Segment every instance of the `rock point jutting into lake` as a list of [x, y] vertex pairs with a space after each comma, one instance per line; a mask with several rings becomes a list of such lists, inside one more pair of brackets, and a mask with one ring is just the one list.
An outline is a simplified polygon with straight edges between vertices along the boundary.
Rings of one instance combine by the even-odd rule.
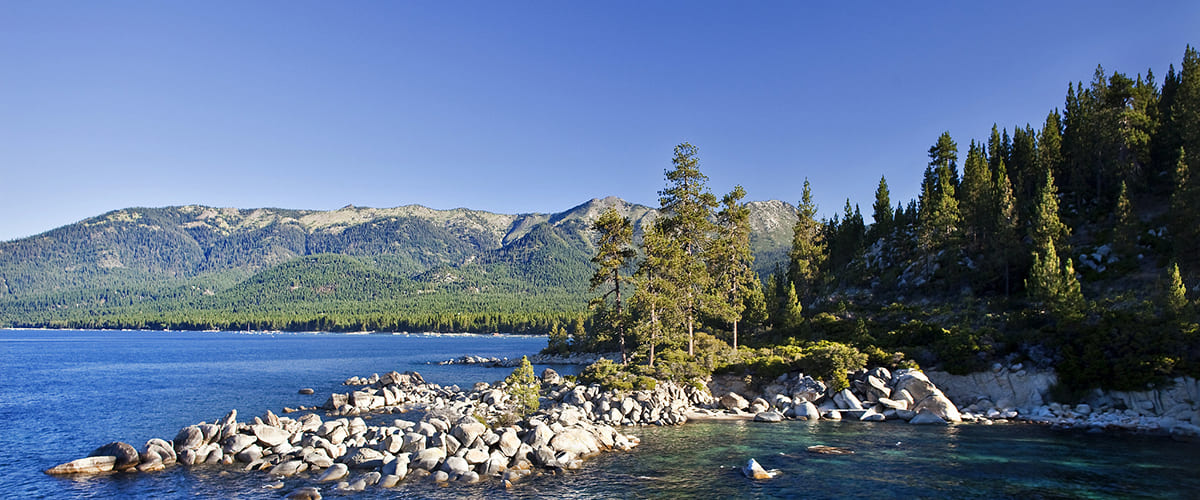
[[[1087, 426], [1097, 418], [1108, 427], [1125, 428], [1112, 422], [1111, 412], [1086, 408], [1036, 407], [1028, 417], [1013, 409], [986, 408], [979, 415], [961, 410], [920, 370], [904, 369], [892, 371], [879, 367], [850, 374], [849, 387], [839, 391], [802, 373], [785, 373], [755, 393], [753, 401], [715, 381], [709, 384], [722, 395], [715, 399], [708, 387], [657, 381], [653, 389], [617, 391], [567, 380], [548, 368], [530, 382], [541, 396], [535, 413], [520, 418], [521, 389], [516, 382], [478, 383], [469, 390], [428, 383], [417, 372], [393, 372], [346, 379], [344, 385], [357, 387], [348, 393], [332, 393], [322, 407], [329, 420], [314, 412], [292, 418], [268, 412], [248, 422], [238, 422], [236, 409], [218, 419], [182, 428], [171, 441], [151, 438], [139, 452], [131, 445], [117, 441], [97, 448], [89, 456], [47, 469], [47, 475], [69, 475], [159, 471], [174, 465], [235, 467], [249, 473], [260, 473], [272, 487], [294, 486], [294, 498], [321, 498], [313, 484], [327, 484], [338, 491], [360, 491], [370, 487], [391, 488], [403, 481], [428, 480], [440, 484], [497, 480], [509, 488], [531, 475], [581, 468], [584, 459], [603, 451], [628, 451], [639, 445], [639, 438], [617, 431], [618, 426], [683, 424], [691, 418], [736, 418], [768, 423], [789, 419], [815, 421], [822, 419], [945, 425], [963, 422], [1025, 421]], [[752, 457], [742, 470], [749, 479], [770, 479], [779, 471], [765, 471]], [[1162, 416], [1157, 424], [1174, 426], [1171, 431], [1187, 436], [1192, 425]], [[818, 445], [807, 447], [812, 454], [853, 454], [851, 449]], [[972, 409], [980, 412], [980, 404], [994, 388], [976, 388]], [[385, 415], [420, 415], [414, 421], [400, 418], [376, 425]], [[1195, 382], [1181, 381], [1182, 393], [1195, 388]], [[959, 380], [955, 390], [966, 390]], [[1133, 430], [1155, 430], [1146, 425]]]

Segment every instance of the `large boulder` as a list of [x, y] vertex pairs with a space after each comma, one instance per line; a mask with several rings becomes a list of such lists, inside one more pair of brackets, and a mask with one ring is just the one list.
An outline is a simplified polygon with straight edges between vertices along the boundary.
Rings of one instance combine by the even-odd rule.
[[599, 448], [596, 437], [589, 432], [585, 430], [577, 428], [569, 428], [555, 434], [549, 442], [549, 447], [556, 452], [561, 452], [566, 451], [578, 456], [584, 456], [598, 452]]
[[112, 456], [94, 456], [76, 460], [53, 467], [44, 471], [46, 474], [55, 475], [80, 474], [91, 474], [104, 473], [113, 471], [116, 461], [116, 457]]
[[427, 471], [434, 471], [438, 466], [446, 457], [446, 451], [440, 448], [426, 448], [417, 453], [410, 465], [410, 469], [419, 469]]
[[456, 425], [451, 429], [451, 433], [462, 446], [469, 446], [480, 436], [487, 431], [487, 426], [477, 421], [471, 420], [472, 421], [463, 422]]
[[541, 375], [541, 379], [542, 383], [552, 385], [558, 385], [562, 383], [563, 379], [556, 371], [551, 368], [546, 368]]
[[527, 431], [524, 442], [534, 448], [548, 444], [554, 435], [554, 431], [548, 426], [541, 422], [534, 422], [531, 429]]
[[820, 411], [812, 402], [804, 401], [792, 407], [789, 411], [791, 417], [798, 419], [815, 421], [820, 419]]
[[859, 410], [863, 409], [861, 401], [848, 389], [844, 389], [833, 396], [833, 400], [839, 409]]
[[255, 444], [259, 439], [255, 436], [244, 434], [236, 434], [225, 439], [221, 442], [223, 450], [226, 454], [236, 454], [242, 451], [251, 445]]
[[521, 444], [516, 431], [512, 428], [506, 428], [501, 432], [498, 444], [499, 450], [505, 457], [511, 457], [515, 455]]
[[276, 427], [264, 424], [257, 424], [251, 426], [252, 431], [259, 442], [265, 447], [274, 447], [287, 442], [290, 436], [286, 431]]
[[899, 392], [906, 391], [913, 401], [921, 401], [934, 393], [937, 389], [935, 385], [931, 382], [925, 374], [919, 371], [911, 370], [898, 375], [895, 379], [890, 399], [896, 400], [905, 399]]
[[135, 448], [127, 443], [119, 442], [112, 442], [96, 449], [89, 454], [88, 457], [110, 456], [115, 457], [115, 461], [113, 465], [113, 470], [118, 471], [126, 471], [134, 468], [140, 463], [139, 454]]
[[785, 418], [782, 414], [776, 411], [765, 411], [756, 414], [753, 420], [756, 422], [764, 422], [773, 423], [780, 422]]
[[174, 450], [178, 453], [188, 449], [196, 449], [204, 444], [204, 437], [203, 433], [198, 426], [193, 426], [195, 425], [182, 428], [174, 439], [173, 444]]
[[350, 468], [357, 469], [374, 469], [382, 466], [384, 461], [385, 455], [381, 452], [372, 448], [362, 447], [353, 451], [344, 461]]
[[722, 408], [729, 410], [738, 411], [748, 408], [750, 404], [745, 398], [734, 392], [729, 392], [720, 398], [719, 402]]
[[919, 413], [926, 410], [930, 411], [945, 421], [958, 423], [962, 421], [961, 414], [953, 403], [943, 394], [939, 391], [935, 389], [933, 393], [915, 405], [913, 410]]
[[442, 470], [449, 474], [452, 477], [456, 477], [461, 475], [470, 470], [470, 464], [462, 457], [453, 456], [445, 459], [442, 465]]
[[317, 479], [318, 482], [327, 482], [338, 481], [345, 478], [349, 475], [349, 468], [344, 464], [334, 464], [322, 473]]
[[303, 460], [288, 460], [277, 465], [271, 469], [269, 473], [274, 476], [290, 477], [307, 470], [308, 466]]

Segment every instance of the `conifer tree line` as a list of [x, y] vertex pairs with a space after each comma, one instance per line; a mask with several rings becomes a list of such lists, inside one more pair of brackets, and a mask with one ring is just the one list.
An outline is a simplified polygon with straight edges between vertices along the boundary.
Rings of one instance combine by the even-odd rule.
[[[627, 362], [635, 355], [652, 367], [661, 350], [675, 348], [695, 357], [697, 331], [709, 323], [731, 332], [732, 347], [737, 349], [739, 325], [745, 323], [762, 324], [766, 317], [761, 281], [753, 268], [754, 257], [750, 249], [749, 209], [743, 200], [747, 192], [739, 185], [719, 200], [706, 186], [707, 177], [700, 171], [698, 149], [687, 142], [675, 147], [672, 168], [666, 172], [667, 186], [659, 192], [663, 215], [643, 230], [641, 242], [634, 247], [632, 221], [611, 208], [600, 216], [593, 225], [600, 241], [594, 262], [597, 268], [591, 284], [599, 294], [591, 303], [593, 333], [587, 338], [577, 340], [581, 349], [614, 344], [620, 349], [622, 361]], [[624, 284], [633, 289], [627, 305], [621, 299]]]
[[[574, 347], [595, 350], [619, 345], [622, 361], [636, 360], [652, 366], [667, 349], [696, 360], [698, 331], [712, 332], [736, 353], [740, 344], [815, 342], [830, 338], [816, 318], [847, 308], [835, 298], [853, 291], [881, 305], [910, 293], [948, 303], [968, 298], [1000, 303], [1008, 327], [1055, 333], [1040, 340], [1054, 349], [1067, 377], [1096, 374], [1100, 364], [1137, 364], [1159, 376], [1183, 370], [1200, 373], [1200, 341], [1196, 341], [1195, 308], [1186, 286], [1200, 277], [1200, 177], [1191, 173], [1200, 166], [1200, 55], [1188, 45], [1179, 71], [1172, 64], [1160, 84], [1152, 70], [1132, 77], [1098, 67], [1089, 83], [1069, 83], [1063, 108], [1050, 111], [1038, 127], [992, 128], [986, 139], [968, 141], [964, 152], [948, 130], [930, 145], [917, 199], [893, 204], [887, 178], [880, 177], [868, 225], [858, 205], [847, 199], [840, 213], [820, 220], [809, 180], [803, 181], [790, 253], [764, 280], [753, 271], [745, 193], [739, 185], [719, 200], [707, 189], [695, 145], [677, 145], [660, 199], [662, 215], [636, 242], [630, 220], [611, 209], [592, 226], [599, 236], [591, 327]], [[940, 326], [925, 338], [910, 324], [883, 337], [939, 341], [937, 349], [968, 361], [1003, 342], [956, 327], [962, 337], [937, 339]], [[1155, 319], [1179, 319], [1160, 337], [1118, 341], [1100, 332], [1148, 312]], [[863, 339], [880, 340], [861, 316], [856, 327], [837, 327], [861, 349], [880, 359], [880, 351]], [[1124, 287], [1099, 308], [1084, 295], [1087, 284]]]
[[[779, 312], [788, 307], [785, 296], [794, 286], [801, 303], [839, 286], [865, 286], [887, 290], [911, 288], [956, 293], [965, 288], [975, 294], [1017, 296], [1070, 316], [1081, 308], [1079, 251], [1102, 248], [1103, 268], [1125, 269], [1148, 257], [1179, 264], [1184, 277], [1200, 276], [1200, 184], [1190, 172], [1200, 166], [1200, 64], [1195, 47], [1187, 47], [1180, 71], [1171, 66], [1161, 86], [1152, 71], [1132, 77], [1098, 67], [1090, 84], [1069, 84], [1063, 111], [1051, 110], [1038, 130], [1029, 124], [1010, 131], [994, 125], [986, 141], [970, 141], [964, 156], [949, 131], [941, 134], [930, 148], [918, 199], [892, 206], [886, 178], [880, 178], [872, 213], [874, 223], [866, 227], [858, 207], [848, 199], [841, 215], [817, 221], [806, 181], [786, 280], [775, 280]], [[1087, 235], [1077, 235], [1072, 227], [1087, 228]], [[1167, 221], [1164, 233], [1152, 224]]]

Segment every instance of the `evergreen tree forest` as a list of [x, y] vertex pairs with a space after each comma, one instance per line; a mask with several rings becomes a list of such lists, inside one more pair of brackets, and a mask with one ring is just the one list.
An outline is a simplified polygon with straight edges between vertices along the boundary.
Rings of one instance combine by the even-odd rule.
[[[662, 215], [638, 242], [626, 236], [629, 222], [609, 213], [595, 228], [600, 239], [617, 245], [596, 255], [599, 282], [607, 284], [593, 302], [591, 329], [562, 349], [612, 351], [618, 343], [627, 367], [590, 370], [611, 384], [645, 375], [680, 379], [725, 370], [743, 370], [766, 379], [794, 369], [831, 377], [866, 365], [923, 366], [966, 374], [1004, 361], [1056, 368], [1064, 396], [1093, 388], [1138, 391], [1182, 375], [1200, 376], [1200, 328], [1197, 324], [1197, 293], [1200, 281], [1200, 176], [1192, 173], [1200, 167], [1200, 55], [1189, 45], [1179, 68], [1172, 65], [1161, 80], [1150, 70], [1134, 75], [1097, 68], [1090, 81], [1067, 84], [1063, 108], [1051, 110], [1035, 125], [993, 126], [990, 131], [946, 132], [932, 139], [917, 200], [893, 202], [887, 179], [880, 177], [868, 225], [857, 203], [848, 199], [839, 214], [819, 220], [812, 193], [819, 188], [804, 180], [789, 258], [766, 276], [759, 276], [747, 246], [740, 185], [720, 199], [709, 191], [696, 145], [678, 145], [660, 197]], [[623, 282], [624, 305], [612, 293]]]

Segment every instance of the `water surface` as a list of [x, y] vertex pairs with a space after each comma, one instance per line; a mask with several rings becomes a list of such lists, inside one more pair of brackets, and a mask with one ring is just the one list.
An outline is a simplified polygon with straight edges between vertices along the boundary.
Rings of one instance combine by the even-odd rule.
[[[274, 480], [261, 473], [246, 474], [221, 467], [174, 468], [154, 474], [125, 474], [85, 478], [48, 477], [39, 471], [84, 455], [100, 445], [118, 439], [139, 448], [151, 437], [172, 438], [179, 428], [203, 420], [212, 421], [236, 407], [240, 422], [286, 406], [319, 405], [349, 376], [417, 369], [430, 382], [463, 385], [502, 379], [511, 370], [458, 365], [444, 366], [426, 364], [467, 354], [514, 357], [540, 350], [546, 339], [537, 337], [298, 334], [251, 334], [227, 332], [91, 332], [0, 330], [0, 492], [23, 498], [201, 497], [278, 499], [291, 488], [309, 484], [312, 476], [289, 479], [283, 492], [262, 487]], [[921, 427], [898, 423], [803, 423], [699, 422], [671, 428], [622, 428], [643, 438], [635, 452], [603, 454], [588, 461], [583, 470], [536, 478], [516, 489], [506, 491], [494, 482], [466, 487], [437, 488], [425, 482], [353, 494], [352, 498], [679, 498], [1197, 498], [1200, 487], [1200, 447], [1158, 437], [1093, 435], [1022, 425]], [[751, 457], [782, 473], [774, 480], [757, 482], [743, 478], [736, 469]], [[812, 455], [803, 450], [813, 444], [848, 447], [857, 453], [843, 456]], [[297, 395], [302, 386], [316, 389], [316, 396]], [[325, 497], [340, 496], [326, 487]]]

